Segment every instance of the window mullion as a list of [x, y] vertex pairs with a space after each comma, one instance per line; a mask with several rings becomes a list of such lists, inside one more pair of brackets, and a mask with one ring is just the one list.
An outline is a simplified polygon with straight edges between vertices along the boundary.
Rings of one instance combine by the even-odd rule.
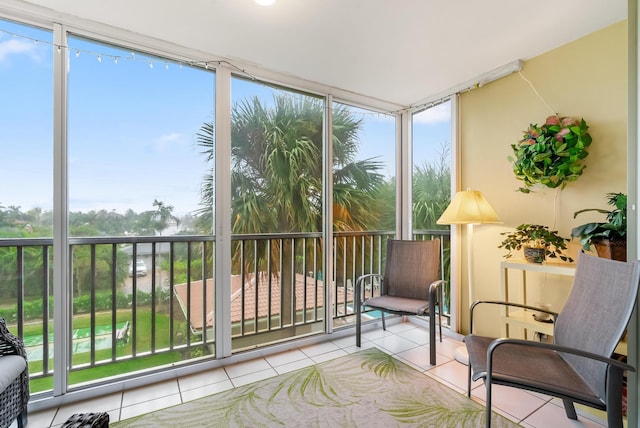
[[66, 394], [68, 385], [68, 371], [70, 355], [70, 325], [71, 311], [69, 285], [68, 208], [67, 128], [67, 49], [57, 49], [56, 46], [67, 47], [67, 37], [64, 27], [59, 24], [54, 24], [53, 30], [54, 44], [54, 69], [53, 74], [54, 88], [54, 178], [53, 261], [54, 331], [54, 374], [53, 395], [57, 396]]

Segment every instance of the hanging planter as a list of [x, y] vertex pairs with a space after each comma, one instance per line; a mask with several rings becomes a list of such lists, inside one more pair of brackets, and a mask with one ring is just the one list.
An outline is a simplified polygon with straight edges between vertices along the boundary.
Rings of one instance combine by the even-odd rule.
[[568, 182], [574, 181], [581, 176], [585, 166], [583, 161], [588, 155], [587, 147], [591, 144], [592, 139], [587, 131], [588, 127], [583, 118], [579, 120], [569, 117], [549, 116], [544, 125], [531, 124], [521, 140], [516, 144], [511, 144], [515, 158], [510, 157], [516, 177], [524, 182], [524, 186], [518, 189], [524, 193], [530, 193], [531, 187], [538, 183], [549, 188], [564, 188]]

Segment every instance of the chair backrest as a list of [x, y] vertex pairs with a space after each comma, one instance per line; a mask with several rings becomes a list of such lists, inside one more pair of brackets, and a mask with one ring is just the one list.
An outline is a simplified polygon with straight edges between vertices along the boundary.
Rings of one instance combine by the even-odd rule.
[[[554, 328], [554, 340], [558, 344], [576, 348], [610, 358], [622, 336], [631, 316], [637, 298], [640, 275], [640, 264], [636, 262], [621, 262], [597, 257], [580, 252], [578, 256], [575, 276], [572, 288], [565, 305], [557, 318]], [[606, 364], [569, 355], [563, 353], [563, 358], [574, 367], [601, 397], [605, 397]]]
[[404, 297], [425, 300], [429, 300], [429, 285], [434, 281], [439, 279], [440, 257], [440, 239], [422, 241], [404, 240], [387, 240], [387, 256], [384, 274], [384, 294], [392, 296]]

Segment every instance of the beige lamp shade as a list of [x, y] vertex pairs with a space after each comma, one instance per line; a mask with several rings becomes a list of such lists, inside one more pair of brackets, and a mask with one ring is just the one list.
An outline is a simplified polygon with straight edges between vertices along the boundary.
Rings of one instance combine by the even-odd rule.
[[449, 205], [437, 221], [437, 224], [474, 224], [497, 223], [502, 223], [494, 210], [481, 192], [469, 189], [457, 192]]

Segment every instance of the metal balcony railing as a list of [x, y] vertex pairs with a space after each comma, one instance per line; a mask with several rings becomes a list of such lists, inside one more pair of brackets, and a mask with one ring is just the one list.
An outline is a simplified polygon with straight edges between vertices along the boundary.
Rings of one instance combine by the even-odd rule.
[[[69, 238], [70, 266], [69, 301], [72, 312], [68, 354], [72, 357], [69, 377], [71, 386], [144, 370], [159, 370], [166, 365], [215, 355], [214, 237], [205, 236], [160, 236], [154, 237]], [[330, 312], [334, 328], [353, 324], [353, 286], [358, 275], [383, 271], [387, 240], [393, 237], [393, 232], [362, 231], [334, 233], [333, 271], [326, 286], [322, 258], [324, 247], [321, 233], [232, 235], [231, 319], [232, 348], [234, 352], [324, 331], [326, 314]], [[24, 340], [28, 349], [32, 390], [36, 392], [51, 389], [53, 370], [53, 342], [52, 239], [0, 239], [1, 276], [0, 281], [0, 315], [7, 319], [10, 328]], [[443, 231], [418, 231], [413, 239], [442, 238], [443, 279], [449, 276], [449, 230]], [[325, 307], [327, 285], [331, 302], [329, 312]], [[445, 308], [449, 308], [449, 288], [445, 292]]]

